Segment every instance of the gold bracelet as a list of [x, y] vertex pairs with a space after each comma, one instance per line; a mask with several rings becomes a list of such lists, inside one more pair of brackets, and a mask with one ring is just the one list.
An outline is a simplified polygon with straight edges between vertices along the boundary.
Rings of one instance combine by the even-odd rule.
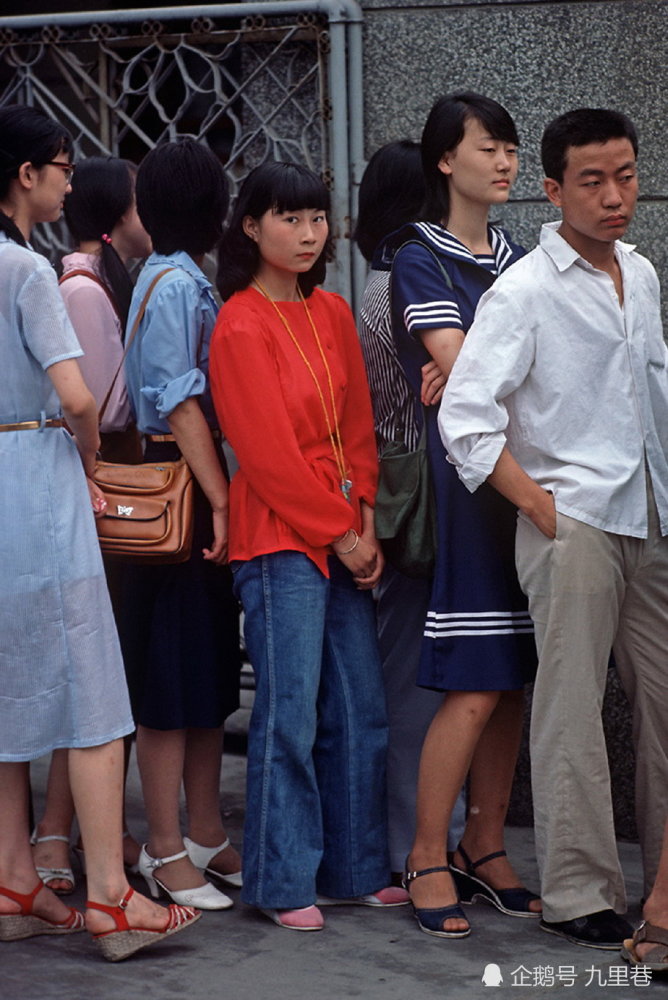
[[349, 528], [340, 536], [333, 540], [332, 545], [338, 544], [342, 542], [348, 535], [353, 528]]
[[352, 528], [348, 531], [352, 531], [355, 537], [355, 541], [351, 547], [345, 550], [337, 552], [334, 553], [338, 556], [344, 556], [349, 554], [353, 552], [357, 547], [360, 539], [358, 533]]

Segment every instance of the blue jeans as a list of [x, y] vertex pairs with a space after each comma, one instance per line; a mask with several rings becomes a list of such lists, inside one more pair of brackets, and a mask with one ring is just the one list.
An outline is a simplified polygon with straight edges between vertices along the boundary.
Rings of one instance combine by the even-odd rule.
[[387, 742], [386, 712], [371, 593], [357, 591], [351, 576], [337, 558], [330, 559], [331, 579], [327, 579], [307, 556], [299, 552], [283, 551], [232, 564], [236, 592], [244, 607], [246, 645], [256, 678], [256, 694], [249, 730], [246, 816], [244, 836], [244, 870], [243, 901], [260, 907], [290, 909], [313, 905], [317, 893], [342, 898], [370, 893], [390, 883], [387, 844], [385, 765]]

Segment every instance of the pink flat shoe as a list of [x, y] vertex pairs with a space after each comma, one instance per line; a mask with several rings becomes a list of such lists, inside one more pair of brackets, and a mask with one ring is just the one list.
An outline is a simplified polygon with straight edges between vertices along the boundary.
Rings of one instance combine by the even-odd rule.
[[318, 896], [316, 901], [319, 906], [346, 905], [362, 905], [376, 907], [393, 907], [407, 904], [411, 901], [409, 894], [404, 888], [389, 886], [373, 893], [351, 898], [337, 898]]
[[286, 929], [298, 931], [318, 931], [324, 928], [324, 918], [316, 905], [290, 910], [281, 910], [260, 908], [262, 912], [277, 925]]

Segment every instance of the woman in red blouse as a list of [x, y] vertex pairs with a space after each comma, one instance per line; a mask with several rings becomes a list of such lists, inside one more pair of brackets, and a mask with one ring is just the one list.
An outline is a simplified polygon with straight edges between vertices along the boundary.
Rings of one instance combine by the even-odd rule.
[[212, 338], [210, 368], [213, 397], [221, 425], [241, 466], [230, 484], [230, 552], [236, 592], [244, 606], [246, 646], [256, 675], [256, 694], [249, 735], [243, 900], [260, 908], [279, 925], [294, 930], [319, 930], [324, 922], [316, 903], [355, 902], [383, 906], [407, 902], [405, 891], [390, 887], [386, 839], [385, 789], [386, 718], [371, 591], [379, 578], [384, 561], [372, 527], [377, 467], [370, 398], [352, 313], [340, 297], [315, 288], [325, 278], [329, 197], [323, 182], [303, 166], [268, 162], [255, 169], [245, 181], [219, 251], [218, 288], [225, 301]]

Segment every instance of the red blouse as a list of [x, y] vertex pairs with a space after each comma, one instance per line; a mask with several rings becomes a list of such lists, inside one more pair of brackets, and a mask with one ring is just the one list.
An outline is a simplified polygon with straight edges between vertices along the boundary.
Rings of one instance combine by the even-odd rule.
[[[373, 507], [377, 481], [377, 460], [370, 396], [358, 337], [351, 311], [340, 296], [315, 289], [307, 301], [330, 371], [348, 478], [353, 482], [349, 503], [341, 493], [339, 474], [320, 397], [308, 368], [272, 305], [258, 290], [248, 288], [232, 296], [221, 309], [211, 341], [209, 367], [212, 395], [221, 428], [234, 450], [240, 467], [230, 487], [230, 559], [247, 560], [259, 555], [284, 550], [304, 551], [326, 575], [330, 543], [351, 528], [361, 531], [360, 499]], [[333, 426], [328, 378], [302, 302], [278, 302], [278, 306], [316, 374]]]

